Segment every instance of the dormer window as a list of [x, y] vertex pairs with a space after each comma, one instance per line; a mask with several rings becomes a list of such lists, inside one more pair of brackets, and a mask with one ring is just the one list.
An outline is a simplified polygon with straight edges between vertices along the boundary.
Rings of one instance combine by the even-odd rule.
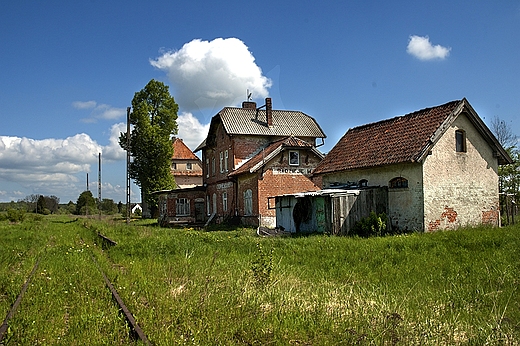
[[361, 179], [358, 184], [360, 188], [361, 187], [367, 187], [368, 185], [368, 180], [366, 179]]
[[457, 130], [455, 131], [456, 147], [456, 152], [465, 152], [467, 151], [466, 146], [466, 135], [465, 131], [461, 130]]
[[289, 165], [298, 166], [300, 163], [299, 156], [299, 152], [297, 151], [289, 151]]

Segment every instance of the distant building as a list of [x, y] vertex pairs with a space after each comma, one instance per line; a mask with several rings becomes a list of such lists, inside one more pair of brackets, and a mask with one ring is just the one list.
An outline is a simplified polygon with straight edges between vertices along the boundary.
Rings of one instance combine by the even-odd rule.
[[184, 144], [183, 140], [179, 138], [174, 138], [173, 144], [174, 152], [171, 161], [171, 170], [178, 188], [190, 188], [202, 185], [203, 181], [203, 174], [201, 160]]

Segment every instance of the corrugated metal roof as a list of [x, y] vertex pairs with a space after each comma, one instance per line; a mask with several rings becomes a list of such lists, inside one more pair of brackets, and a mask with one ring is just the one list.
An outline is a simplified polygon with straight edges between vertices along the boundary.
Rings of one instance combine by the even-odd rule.
[[227, 107], [218, 113], [227, 133], [231, 135], [255, 135], [278, 136], [286, 136], [326, 138], [326, 136], [314, 118], [300, 111], [276, 110], [272, 110], [272, 114], [273, 126], [267, 126], [265, 110], [248, 109], [231, 107]]

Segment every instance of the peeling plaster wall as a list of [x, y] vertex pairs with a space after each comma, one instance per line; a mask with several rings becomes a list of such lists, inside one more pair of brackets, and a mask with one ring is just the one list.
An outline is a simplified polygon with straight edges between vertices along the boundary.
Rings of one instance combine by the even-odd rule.
[[[498, 171], [498, 161], [493, 156], [492, 150], [465, 115], [461, 114], [435, 145], [430, 155], [426, 157], [423, 167], [424, 173], [424, 220], [425, 230], [430, 231], [441, 229], [454, 229], [462, 226], [489, 223], [498, 226], [499, 216]], [[455, 152], [455, 131], [460, 129], [466, 132], [466, 152]]]

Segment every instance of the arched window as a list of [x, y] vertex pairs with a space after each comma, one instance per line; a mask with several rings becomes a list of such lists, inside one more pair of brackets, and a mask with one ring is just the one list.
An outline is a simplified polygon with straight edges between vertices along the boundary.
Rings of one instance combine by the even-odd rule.
[[368, 180], [366, 179], [361, 179], [358, 183], [359, 187], [367, 187], [368, 185]]
[[390, 180], [389, 185], [390, 188], [407, 188], [408, 186], [408, 180], [402, 177], [397, 177]]
[[457, 130], [455, 131], [456, 147], [456, 152], [466, 152], [466, 135], [465, 131], [461, 130]]

